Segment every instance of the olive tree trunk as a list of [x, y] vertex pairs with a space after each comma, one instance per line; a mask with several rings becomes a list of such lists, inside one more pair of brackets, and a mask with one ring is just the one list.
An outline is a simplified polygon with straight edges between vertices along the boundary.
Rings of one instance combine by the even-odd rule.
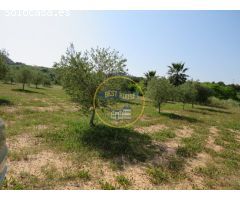
[[92, 111], [89, 124], [90, 124], [90, 127], [94, 127], [95, 126], [94, 122], [95, 114], [95, 109], [92, 109]]
[[161, 103], [158, 103], [158, 111], [160, 114], [161, 110]]

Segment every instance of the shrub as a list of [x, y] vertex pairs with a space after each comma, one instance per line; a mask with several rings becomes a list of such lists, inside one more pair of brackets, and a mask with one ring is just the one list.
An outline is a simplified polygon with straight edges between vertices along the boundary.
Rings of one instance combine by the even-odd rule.
[[217, 107], [239, 107], [240, 105], [240, 103], [237, 101], [232, 99], [224, 100], [220, 99], [216, 97], [210, 97], [208, 100], [210, 105]]
[[213, 95], [213, 90], [199, 83], [197, 85], [196, 83], [196, 88], [197, 92], [196, 101], [201, 104], [205, 104], [208, 103], [208, 98]]

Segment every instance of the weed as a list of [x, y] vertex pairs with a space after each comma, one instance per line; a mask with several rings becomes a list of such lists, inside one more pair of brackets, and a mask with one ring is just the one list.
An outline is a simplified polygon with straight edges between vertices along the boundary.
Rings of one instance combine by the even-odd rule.
[[106, 190], [115, 190], [116, 188], [116, 187], [105, 181], [100, 181], [99, 184], [100, 182], [101, 189]]
[[123, 186], [124, 189], [130, 188], [128, 187], [132, 185], [132, 184], [130, 180], [124, 176], [122, 175], [120, 175], [116, 177], [116, 181], [117, 181], [119, 185]]

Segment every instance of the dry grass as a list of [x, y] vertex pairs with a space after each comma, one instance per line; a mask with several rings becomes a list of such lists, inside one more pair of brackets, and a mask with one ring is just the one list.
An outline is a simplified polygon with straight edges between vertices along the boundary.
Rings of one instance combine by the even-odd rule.
[[[240, 151], [240, 129], [239, 124], [240, 114], [236, 109], [223, 111], [219, 109], [202, 106], [191, 109], [190, 105], [183, 112], [181, 103], [163, 105], [163, 113], [159, 115], [154, 107], [147, 104], [144, 115], [135, 126], [129, 129], [114, 129], [102, 126], [97, 119], [97, 129], [88, 128], [88, 117], [79, 111], [79, 106], [71, 102], [60, 87], [47, 88], [38, 93], [22, 93], [11, 89], [18, 88], [18, 85], [8, 85], [0, 84], [0, 93], [4, 98], [8, 98], [12, 105], [0, 106], [0, 113], [5, 122], [7, 130], [7, 143], [10, 152], [8, 161], [9, 171], [3, 189], [213, 189], [233, 189], [240, 188], [239, 181]], [[34, 91], [39, 91], [30, 87]]]

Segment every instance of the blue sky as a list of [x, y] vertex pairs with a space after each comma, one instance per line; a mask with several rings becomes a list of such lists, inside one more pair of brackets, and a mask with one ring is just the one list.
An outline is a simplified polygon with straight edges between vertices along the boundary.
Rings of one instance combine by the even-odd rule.
[[191, 78], [203, 81], [224, 81], [228, 83], [240, 83], [240, 11], [87, 11], [74, 11], [67, 17], [5, 17], [2, 11], [0, 15], [1, 32], [0, 30], [0, 48], [4, 48], [8, 50], [11, 58], [15, 61], [44, 66], [51, 67], [55, 61], [59, 61], [60, 57], [65, 51], [70, 42], [73, 42], [77, 50], [83, 50], [98, 46], [103, 47], [110, 47], [119, 51], [128, 59], [127, 66], [131, 75], [142, 76], [147, 70], [156, 70], [158, 74], [162, 76], [167, 74], [167, 66], [174, 62], [186, 62], [186, 67], [190, 68], [188, 72]]

